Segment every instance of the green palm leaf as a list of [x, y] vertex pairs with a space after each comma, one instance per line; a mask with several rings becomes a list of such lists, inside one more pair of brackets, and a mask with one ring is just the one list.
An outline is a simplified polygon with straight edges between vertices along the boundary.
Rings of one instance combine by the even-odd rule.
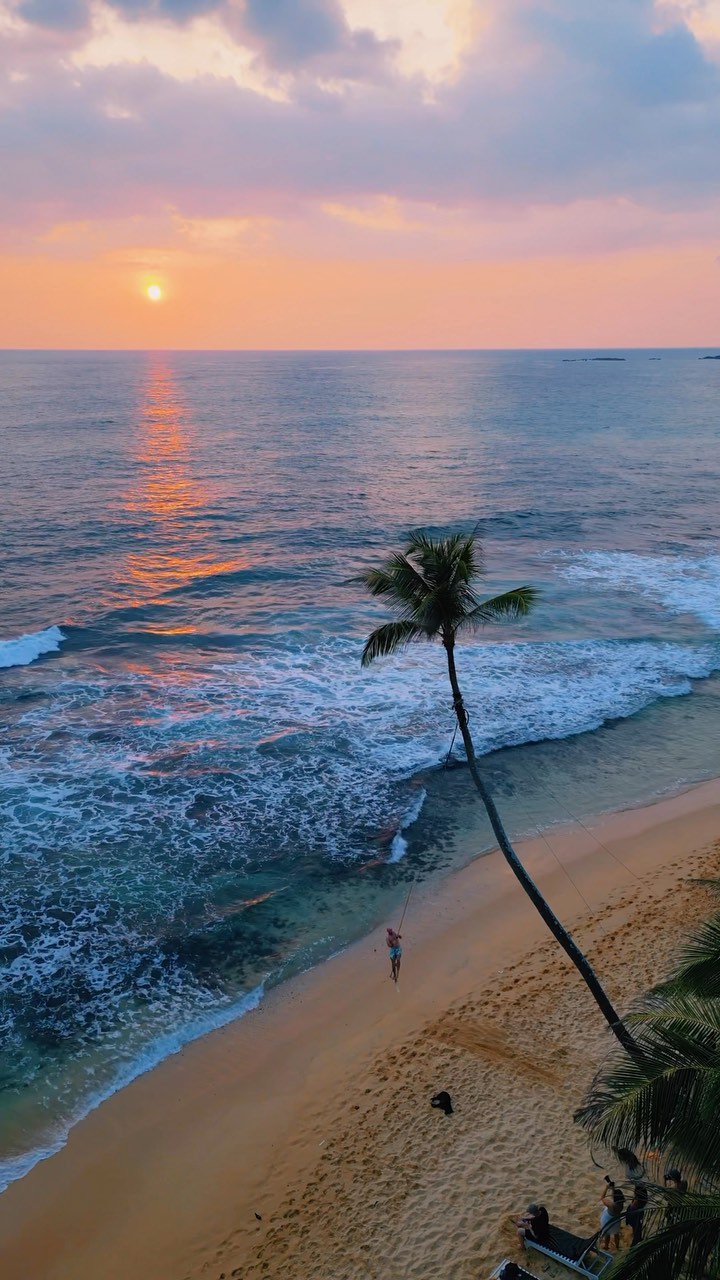
[[683, 949], [683, 959], [672, 980], [673, 985], [680, 989], [715, 998], [720, 997], [720, 916], [715, 916], [701, 926]]
[[648, 997], [645, 1007], [626, 1018], [637, 1045], [637, 1053], [612, 1060], [597, 1079], [585, 1103], [575, 1118], [591, 1132], [593, 1141], [614, 1148], [660, 1147], [671, 1160], [703, 1172], [708, 1178], [720, 1180], [720, 1127], [714, 1118], [720, 1113], [720, 1003], [668, 989]]
[[514, 589], [496, 597], [480, 602], [468, 615], [464, 625], [472, 627], [477, 626], [482, 626], [506, 620], [513, 620], [526, 616], [538, 598], [538, 592], [533, 588], [528, 586]]
[[364, 647], [361, 662], [362, 666], [367, 666], [377, 658], [390, 655], [408, 643], [422, 638], [429, 639], [416, 624], [405, 620], [400, 620], [384, 624], [375, 630], [368, 639]]

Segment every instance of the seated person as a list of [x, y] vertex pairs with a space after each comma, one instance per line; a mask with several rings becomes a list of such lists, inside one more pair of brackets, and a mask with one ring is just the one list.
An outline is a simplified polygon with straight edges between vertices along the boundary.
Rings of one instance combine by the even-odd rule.
[[550, 1227], [548, 1214], [544, 1207], [530, 1202], [526, 1212], [517, 1222], [518, 1235], [523, 1247], [526, 1247], [525, 1243], [528, 1238], [544, 1246], [549, 1246], [549, 1231]]

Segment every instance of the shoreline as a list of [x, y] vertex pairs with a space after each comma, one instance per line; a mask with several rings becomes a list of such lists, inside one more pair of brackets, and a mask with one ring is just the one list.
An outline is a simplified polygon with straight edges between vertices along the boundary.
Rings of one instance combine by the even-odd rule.
[[[251, 1205], [260, 1203], [264, 1222], [288, 1185], [300, 1184], [333, 1130], [322, 1117], [330, 1110], [346, 1124], [347, 1098], [378, 1053], [388, 1053], [428, 1018], [442, 1017], [448, 1005], [469, 995], [536, 944], [541, 950], [549, 935], [497, 853], [479, 853], [461, 869], [418, 885], [408, 925], [400, 987], [396, 992], [387, 979], [382, 928], [349, 945], [319, 965], [272, 988], [254, 1011], [189, 1043], [115, 1093], [73, 1127], [62, 1150], [39, 1163], [0, 1197], [0, 1256], [12, 1275], [33, 1255], [36, 1280], [84, 1280], [97, 1273], [119, 1280], [137, 1272], [155, 1280], [222, 1274], [221, 1258], [214, 1272], [213, 1247], [242, 1223], [252, 1239], [260, 1224]], [[585, 822], [554, 827], [521, 843], [523, 858], [568, 925], [583, 930], [591, 914], [622, 888], [647, 884], [674, 858], [690, 856], [720, 833], [720, 778], [655, 801]], [[456, 844], [473, 856], [474, 827], [460, 815]], [[599, 1016], [583, 993], [594, 1032], [602, 1032]]]
[[[231, 1003], [148, 1044], [138, 1058], [127, 1064], [114, 1081], [87, 1099], [81, 1110], [56, 1137], [20, 1156], [0, 1161], [0, 1198], [17, 1182], [27, 1177], [37, 1165], [58, 1155], [66, 1145], [73, 1130], [96, 1111], [143, 1076], [155, 1071], [196, 1042], [223, 1030], [254, 1012], [274, 993], [316, 971], [352, 947], [361, 945], [381, 928], [375, 924], [362, 935], [340, 943], [337, 950], [315, 961], [306, 969], [274, 982], [267, 975], [252, 989], [236, 997]], [[709, 778], [615, 809], [600, 809], [581, 819], [572, 815], [512, 837], [514, 845], [520, 849], [530, 842], [545, 841], [576, 829], [589, 831], [611, 818], [654, 807], [665, 800], [674, 800], [714, 781]], [[408, 836], [424, 809], [426, 801], [442, 776], [442, 765], [418, 773], [418, 795], [402, 819], [389, 845], [388, 866], [405, 860], [408, 850]], [[454, 864], [441, 871], [431, 871], [426, 879], [412, 883], [416, 896], [421, 898], [461, 873], [473, 862], [497, 853], [497, 846], [492, 842], [475, 851], [468, 850], [463, 836], [467, 831], [460, 820], [452, 842], [462, 850]], [[469, 789], [459, 802], [459, 813], [471, 817], [474, 810], [481, 811], [475, 791]], [[454, 767], [462, 782], [467, 778], [465, 767], [456, 763]]]

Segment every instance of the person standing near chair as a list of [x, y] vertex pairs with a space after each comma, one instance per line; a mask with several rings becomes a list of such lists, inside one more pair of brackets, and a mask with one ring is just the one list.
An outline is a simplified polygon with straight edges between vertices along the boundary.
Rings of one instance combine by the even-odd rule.
[[635, 1186], [634, 1193], [626, 1212], [625, 1219], [632, 1232], [631, 1247], [641, 1242], [643, 1235], [643, 1222], [648, 1200], [648, 1193], [645, 1187], [640, 1184]]
[[624, 1210], [624, 1194], [610, 1179], [606, 1178], [607, 1185], [604, 1189], [600, 1205], [601, 1210], [600, 1227], [601, 1247], [608, 1250], [612, 1239], [616, 1251], [620, 1246], [620, 1231]]

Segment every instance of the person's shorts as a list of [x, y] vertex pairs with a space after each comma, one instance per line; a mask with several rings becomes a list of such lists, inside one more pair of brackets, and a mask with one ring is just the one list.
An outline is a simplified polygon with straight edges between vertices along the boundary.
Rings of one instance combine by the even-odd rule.
[[402, 954], [402, 947], [391, 947], [390, 950], [390, 959], [399, 959]]

